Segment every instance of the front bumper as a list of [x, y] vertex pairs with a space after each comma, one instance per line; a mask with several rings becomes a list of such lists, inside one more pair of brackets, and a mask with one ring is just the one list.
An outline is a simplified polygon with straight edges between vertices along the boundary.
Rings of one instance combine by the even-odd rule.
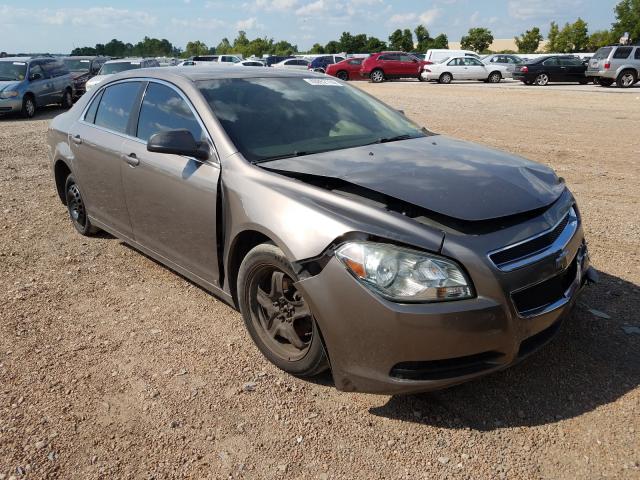
[[566, 300], [549, 309], [525, 317], [517, 310], [511, 295], [526, 286], [530, 286], [559, 273], [554, 258], [513, 272], [505, 273], [492, 266], [485, 256], [473, 252], [462, 242], [445, 243], [443, 254], [460, 260], [467, 267], [477, 289], [477, 297], [473, 299], [429, 304], [401, 304], [388, 301], [376, 295], [353, 278], [334, 256], [319, 275], [299, 281], [298, 286], [309, 303], [321, 330], [330, 361], [336, 387], [340, 390], [387, 394], [413, 393], [445, 388], [513, 365], [549, 341], [558, 330], [562, 319], [570, 312], [589, 273], [589, 262], [581, 227], [564, 248], [577, 267]]
[[12, 97], [14, 98], [4, 99], [0, 98], [0, 114], [5, 114], [15, 112], [19, 112], [22, 108], [22, 97]]

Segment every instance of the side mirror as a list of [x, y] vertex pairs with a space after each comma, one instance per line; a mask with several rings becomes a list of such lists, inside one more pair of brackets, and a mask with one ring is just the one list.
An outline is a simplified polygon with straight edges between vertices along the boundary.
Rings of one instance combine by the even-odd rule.
[[179, 129], [160, 132], [151, 136], [147, 144], [147, 150], [152, 152], [188, 156], [204, 161], [210, 158], [210, 151], [208, 145], [202, 142], [196, 142], [191, 132], [185, 129]]
[[29, 80], [32, 81], [38, 80], [42, 78], [42, 75], [39, 73], [34, 73], [29, 76]]

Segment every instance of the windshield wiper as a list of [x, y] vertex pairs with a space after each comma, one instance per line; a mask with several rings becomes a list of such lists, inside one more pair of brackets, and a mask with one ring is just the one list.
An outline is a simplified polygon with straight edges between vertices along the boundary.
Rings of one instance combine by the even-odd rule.
[[391, 137], [383, 137], [379, 138], [374, 141], [367, 144], [365, 145], [379, 144], [392, 142], [405, 140], [415, 138], [419, 138], [409, 134], [401, 134], [403, 135], [399, 135]]
[[315, 153], [319, 153], [321, 152], [298, 151], [294, 151], [294, 152], [287, 154], [280, 155], [276, 156], [268, 157], [254, 161], [253, 164], [258, 164], [277, 160], [298, 157]]

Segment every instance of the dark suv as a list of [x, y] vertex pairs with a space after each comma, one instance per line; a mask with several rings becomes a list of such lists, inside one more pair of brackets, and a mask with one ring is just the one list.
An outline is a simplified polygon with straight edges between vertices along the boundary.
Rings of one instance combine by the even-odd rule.
[[340, 55], [323, 55], [313, 59], [308, 66], [308, 69], [321, 73], [325, 73], [328, 66], [345, 60], [345, 57]]
[[403, 52], [383, 52], [371, 54], [363, 63], [360, 72], [361, 76], [368, 78], [376, 84], [388, 79], [409, 78], [416, 78], [423, 81], [420, 75], [423, 66], [427, 64], [426, 62], [417, 58], [410, 54]]
[[71, 57], [65, 57], [63, 61], [67, 68], [71, 73], [74, 85], [74, 95], [77, 99], [84, 94], [86, 90], [86, 85], [87, 81], [97, 75], [103, 64], [110, 59], [110, 57], [98, 56], [73, 56]]

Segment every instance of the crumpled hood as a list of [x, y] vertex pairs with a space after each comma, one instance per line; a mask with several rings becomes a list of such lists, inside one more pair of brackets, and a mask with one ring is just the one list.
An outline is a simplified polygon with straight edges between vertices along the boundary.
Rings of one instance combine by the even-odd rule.
[[267, 169], [336, 178], [456, 219], [471, 221], [487, 220], [521, 213], [545, 207], [557, 200], [566, 187], [550, 168], [513, 155], [472, 143], [437, 135], [416, 139], [386, 143], [272, 161], [262, 165]]

